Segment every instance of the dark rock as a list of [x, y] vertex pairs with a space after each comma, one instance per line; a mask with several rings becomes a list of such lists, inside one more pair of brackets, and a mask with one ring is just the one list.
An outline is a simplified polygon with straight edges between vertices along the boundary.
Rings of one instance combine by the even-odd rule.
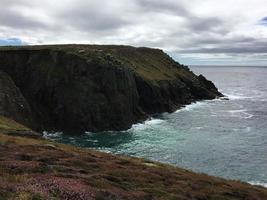
[[229, 97], [225, 96], [223, 97], [219, 98], [222, 100], [230, 100]]
[[171, 112], [185, 104], [198, 100], [215, 98], [221, 95], [213, 83], [205, 79], [202, 75], [196, 76], [186, 67], [176, 62], [161, 50], [146, 48], [137, 48], [126, 46], [73, 45], [61, 45], [57, 46], [0, 47], [0, 70], [7, 72], [27, 100], [33, 113], [33, 118], [39, 127], [29, 126], [37, 130], [53, 130], [76, 133], [87, 131], [122, 130], [129, 128], [132, 124], [143, 120], [152, 114], [164, 112]]
[[11, 118], [16, 121], [21, 123], [25, 125], [34, 127], [33, 119], [32, 114], [30, 107], [20, 90], [9, 76], [9, 75], [4, 72], [0, 71], [0, 115]]

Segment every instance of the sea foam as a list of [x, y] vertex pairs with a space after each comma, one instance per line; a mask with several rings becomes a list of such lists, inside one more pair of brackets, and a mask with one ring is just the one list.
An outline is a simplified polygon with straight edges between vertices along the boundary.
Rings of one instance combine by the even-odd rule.
[[43, 131], [43, 137], [47, 139], [49, 138], [49, 139], [61, 137], [63, 133], [64, 132], [53, 132]]
[[156, 125], [163, 123], [165, 120], [153, 118], [151, 118], [142, 123], [138, 123], [133, 125], [132, 126], [128, 131], [139, 131], [144, 130], [148, 128], [150, 128]]
[[206, 101], [201, 101], [193, 103], [192, 103], [183, 107], [182, 108], [177, 110], [175, 113], [181, 112], [184, 111], [190, 111], [197, 108], [202, 106], [206, 104], [208, 102]]
[[262, 186], [267, 188], [267, 183], [256, 181], [252, 181], [248, 182], [249, 184], [254, 185]]
[[245, 109], [241, 109], [239, 110], [230, 110], [226, 112], [229, 112], [232, 116], [237, 117], [239, 117], [243, 119], [249, 119], [253, 117], [254, 115], [247, 112], [249, 111]]
[[249, 97], [237, 94], [224, 94], [231, 100], [235, 100], [248, 99], [252, 98], [253, 97]]

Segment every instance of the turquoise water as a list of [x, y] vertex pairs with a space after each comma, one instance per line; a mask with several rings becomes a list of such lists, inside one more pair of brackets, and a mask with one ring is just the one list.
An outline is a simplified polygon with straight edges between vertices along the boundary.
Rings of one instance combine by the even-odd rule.
[[191, 69], [198, 74], [202, 74], [214, 82], [221, 92], [225, 94], [229, 97], [229, 101], [219, 99], [210, 101], [203, 101], [192, 104], [185, 107], [172, 114], [164, 113], [155, 118], [150, 119], [142, 124], [134, 124], [130, 130], [122, 132], [88, 133], [77, 137], [65, 135], [60, 133], [46, 133], [45, 136], [49, 138], [60, 142], [67, 143], [82, 147], [86, 147], [116, 154], [122, 154], [140, 157], [171, 164], [198, 172], [203, 172], [212, 175], [249, 182], [255, 184], [267, 185], [267, 68], [254, 67], [192, 67]]

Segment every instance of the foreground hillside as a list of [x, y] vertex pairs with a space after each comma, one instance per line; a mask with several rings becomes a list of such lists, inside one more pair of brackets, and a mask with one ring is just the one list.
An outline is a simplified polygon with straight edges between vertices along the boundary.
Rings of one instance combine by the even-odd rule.
[[194, 173], [189, 171], [162, 164], [134, 158], [114, 156], [104, 153], [97, 152], [92, 150], [85, 150], [71, 146], [56, 143], [43, 139], [29, 129], [11, 120], [4, 117], [0, 117], [0, 200], [15, 199], [22, 200], [41, 199], [45, 200], [50, 199], [91, 200], [89, 199], [106, 200], [150, 200], [154, 199], [169, 200], [247, 200], [267, 200], [267, 189], [235, 181], [230, 181], [201, 174]]
[[4, 89], [13, 88], [8, 90], [9, 98], [18, 100], [20, 103], [16, 105], [11, 101], [5, 100], [5, 107], [9, 107], [8, 112], [0, 112], [3, 116], [10, 116], [14, 119], [36, 130], [55, 130], [74, 133], [87, 131], [124, 130], [130, 128], [132, 124], [142, 121], [151, 115], [164, 112], [171, 112], [186, 104], [203, 99], [211, 99], [221, 96], [214, 84], [201, 75], [197, 76], [186, 67], [176, 62], [160, 49], [138, 48], [127, 46], [76, 45], [56, 45], [50, 46], [0, 47], [0, 76], [9, 87], [3, 87]]

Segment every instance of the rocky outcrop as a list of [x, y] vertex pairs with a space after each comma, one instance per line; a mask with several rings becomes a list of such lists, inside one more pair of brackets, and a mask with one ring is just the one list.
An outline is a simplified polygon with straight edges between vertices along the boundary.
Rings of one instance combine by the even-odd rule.
[[1, 71], [0, 72], [0, 115], [12, 118], [18, 122], [30, 126], [34, 126], [32, 113], [30, 107], [27, 102], [26, 100], [20, 91], [16, 86], [10, 77], [5, 73]]
[[58, 130], [74, 133], [88, 131], [121, 130], [129, 128], [132, 124], [145, 119], [152, 114], [173, 111], [183, 105], [202, 99], [213, 99], [221, 95], [213, 84], [202, 76], [196, 76], [186, 67], [176, 62], [161, 50], [145, 48], [137, 48], [126, 46], [73, 45], [61, 45], [57, 46], [0, 47], [0, 70], [4, 71], [11, 77], [26, 99], [33, 114], [32, 118], [38, 126], [29, 126], [37, 130]]

